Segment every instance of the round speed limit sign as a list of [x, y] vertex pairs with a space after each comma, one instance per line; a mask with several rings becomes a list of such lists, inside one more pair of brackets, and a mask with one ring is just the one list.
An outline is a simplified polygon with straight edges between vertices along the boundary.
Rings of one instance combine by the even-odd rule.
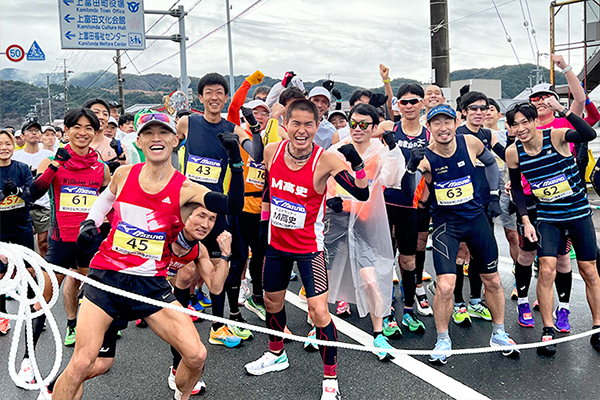
[[21, 46], [14, 44], [9, 46], [6, 50], [6, 55], [9, 60], [14, 62], [18, 62], [22, 60], [24, 58], [25, 54], [24, 50]]

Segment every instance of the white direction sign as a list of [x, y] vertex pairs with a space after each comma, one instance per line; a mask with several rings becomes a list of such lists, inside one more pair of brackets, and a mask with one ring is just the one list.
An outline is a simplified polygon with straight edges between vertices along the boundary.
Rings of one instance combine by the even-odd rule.
[[145, 49], [145, 36], [143, 0], [59, 0], [59, 9], [61, 37], [61, 48], [66, 49], [115, 49], [141, 50]]

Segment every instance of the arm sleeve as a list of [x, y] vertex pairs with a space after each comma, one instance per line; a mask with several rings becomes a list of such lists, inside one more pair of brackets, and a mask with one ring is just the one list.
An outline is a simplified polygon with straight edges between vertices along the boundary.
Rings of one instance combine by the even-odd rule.
[[499, 189], [500, 182], [500, 178], [499, 169], [494, 157], [489, 150], [485, 149], [477, 158], [485, 165], [485, 174], [488, 181], [489, 185], [491, 191], [495, 191]]
[[94, 221], [96, 228], [101, 226], [106, 216], [111, 210], [116, 199], [116, 195], [112, 193], [110, 189], [104, 190], [93, 204], [88, 215], [86, 219], [91, 219]]
[[206, 208], [210, 211], [221, 214], [237, 215], [242, 212], [244, 205], [244, 187], [243, 168], [233, 168], [232, 166], [229, 190], [227, 195], [213, 191], [208, 192], [205, 194], [204, 201]]
[[252, 140], [248, 139], [244, 140], [242, 144], [242, 148], [257, 162], [262, 162], [264, 157], [263, 152], [264, 154], [264, 147], [260, 133], [260, 127], [257, 132], [252, 131]]
[[401, 185], [401, 192], [405, 198], [409, 199], [414, 198], [415, 193], [417, 186], [420, 181], [422, 176], [422, 173], [418, 168], [416, 172], [410, 172], [406, 170], [402, 178]]
[[230, 104], [228, 109], [227, 120], [239, 126], [241, 124], [240, 117], [240, 111], [241, 107], [244, 103], [248, 93], [251, 87], [250, 83], [245, 79], [242, 84], [235, 93]]
[[584, 120], [591, 126], [595, 125], [599, 120], [600, 122], [600, 113], [595, 105], [591, 100], [588, 105], [586, 102], [585, 109], [587, 113], [587, 117]]
[[367, 201], [369, 198], [369, 187], [361, 188], [356, 186], [354, 177], [346, 170], [342, 170], [334, 176], [335, 181], [359, 201]]
[[23, 199], [28, 202], [33, 202], [41, 198], [50, 188], [57, 171], [52, 166], [48, 166], [44, 173], [38, 176], [35, 180], [31, 186], [26, 189], [23, 194]]
[[498, 142], [493, 146], [492, 150], [504, 161], [505, 161], [505, 147], [499, 142]]
[[279, 99], [279, 98], [281, 94], [285, 89], [281, 83], [282, 82], [278, 82], [272, 87], [267, 97], [267, 98], [266, 102], [269, 107], [271, 107], [280, 100]]
[[519, 169], [509, 168], [509, 174], [511, 185], [511, 191], [514, 202], [517, 208], [517, 211], [521, 217], [527, 214], [526, 198], [523, 189], [521, 179], [521, 174]]
[[576, 143], [588, 142], [596, 138], [596, 133], [594, 129], [586, 122], [580, 117], [571, 112], [566, 118], [569, 123], [573, 126], [575, 130], [569, 129], [565, 134], [565, 139], [567, 142]]

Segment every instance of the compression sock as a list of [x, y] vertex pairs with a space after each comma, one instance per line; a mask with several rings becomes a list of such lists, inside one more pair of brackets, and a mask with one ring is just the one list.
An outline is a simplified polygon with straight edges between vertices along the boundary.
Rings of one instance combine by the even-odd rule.
[[[33, 342], [33, 347], [35, 348], [43, 330], [47, 315], [43, 314], [38, 317], [32, 320]], [[25, 346], [25, 352], [23, 358], [29, 358], [28, 347], [29, 346]], [[32, 312], [36, 311], [31, 306]], [[26, 331], [24, 335], [27, 335]], [[27, 343], [27, 338], [26, 341]]]
[[417, 250], [416, 252], [415, 259], [416, 269], [415, 267], [417, 285], [423, 284], [422, 283], [422, 277], [424, 268], [425, 258], [425, 254], [426, 254], [424, 250], [422, 251]]
[[6, 307], [6, 298], [4, 294], [0, 294], [0, 311], [5, 313], [7, 312]]
[[454, 303], [457, 304], [464, 303], [463, 292], [463, 284], [464, 280], [463, 265], [456, 264], [457, 274], [455, 283], [454, 294]]
[[240, 290], [240, 286], [241, 285], [237, 284], [233, 286], [230, 286], [226, 284], [225, 290], [227, 294], [227, 296], [229, 303], [230, 313], [234, 314], [239, 313], [238, 297], [239, 297]]
[[572, 285], [572, 270], [567, 273], [562, 273], [557, 271], [555, 279], [555, 285], [558, 295], [558, 299], [559, 303], [569, 303]]
[[[224, 317], [224, 313], [225, 293], [221, 292], [223, 293], [217, 294], [210, 293], [210, 297], [212, 302], [212, 315], [219, 317]], [[212, 329], [215, 331], [222, 327], [224, 324], [217, 322], [213, 322]], [[236, 301], [237, 304], [237, 298]]]
[[77, 320], [76, 318], [74, 319], [68, 319], [67, 322], [67, 327], [73, 329], [76, 327]]
[[483, 269], [478, 267], [480, 267], [481, 262], [472, 258], [471, 257], [469, 268], [469, 277], [468, 275], [470, 286], [470, 298], [475, 299], [481, 298], [482, 288], [483, 285], [479, 271]]
[[194, 291], [194, 293], [189, 293], [189, 288], [188, 291], [188, 298], [189, 304], [193, 305], [191, 306], [195, 306], [198, 304], [198, 300], [197, 295]]
[[[333, 378], [337, 377], [337, 348], [335, 347], [325, 346], [319, 345], [319, 351], [323, 360], [324, 368], [324, 376], [328, 378]], [[332, 320], [328, 325], [322, 328], [318, 327], [316, 329], [316, 336], [318, 340], [337, 341], [337, 330]]]
[[497, 331], [505, 331], [505, 328], [503, 323], [501, 324], [492, 323], [493, 327], [492, 332], [492, 334], [495, 334], [499, 332]]
[[449, 331], [447, 330], [443, 332], [437, 332], [437, 340], [450, 339], [449, 335]]
[[515, 280], [519, 299], [528, 297], [528, 292], [530, 285], [532, 274], [532, 265], [523, 265], [517, 262], [515, 264]]
[[404, 291], [404, 299], [405, 307], [412, 308], [414, 304], [414, 300], [416, 285], [416, 277], [417, 275], [415, 270], [409, 271], [410, 270], [405, 270], [401, 268], [402, 276], [402, 283]]
[[383, 334], [383, 331], [374, 331], [373, 333], [373, 337], [376, 338], [381, 334]]
[[[285, 328], [286, 324], [286, 315], [285, 308], [281, 308], [283, 309], [273, 315], [267, 311], [266, 314], [266, 324], [268, 328], [278, 331], [283, 332]], [[276, 354], [280, 354], [283, 349], [283, 338], [278, 336], [273, 335], [269, 335], [269, 349], [272, 353]]]

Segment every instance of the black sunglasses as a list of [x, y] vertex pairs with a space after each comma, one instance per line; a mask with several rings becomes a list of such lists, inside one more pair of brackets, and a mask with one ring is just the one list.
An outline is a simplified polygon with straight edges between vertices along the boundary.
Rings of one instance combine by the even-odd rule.
[[402, 99], [398, 100], [399, 103], [405, 106], [409, 104], [414, 105], [415, 105], [418, 103], [423, 99], [419, 98], [412, 98], [410, 99]]
[[470, 105], [466, 107], [468, 110], [475, 111], [479, 110], [484, 111], [490, 110], [489, 109], [489, 105]]
[[507, 112], [523, 108], [531, 108], [536, 109], [533, 105], [528, 102], [516, 102], [514, 103], [513, 103], [507, 107]]

